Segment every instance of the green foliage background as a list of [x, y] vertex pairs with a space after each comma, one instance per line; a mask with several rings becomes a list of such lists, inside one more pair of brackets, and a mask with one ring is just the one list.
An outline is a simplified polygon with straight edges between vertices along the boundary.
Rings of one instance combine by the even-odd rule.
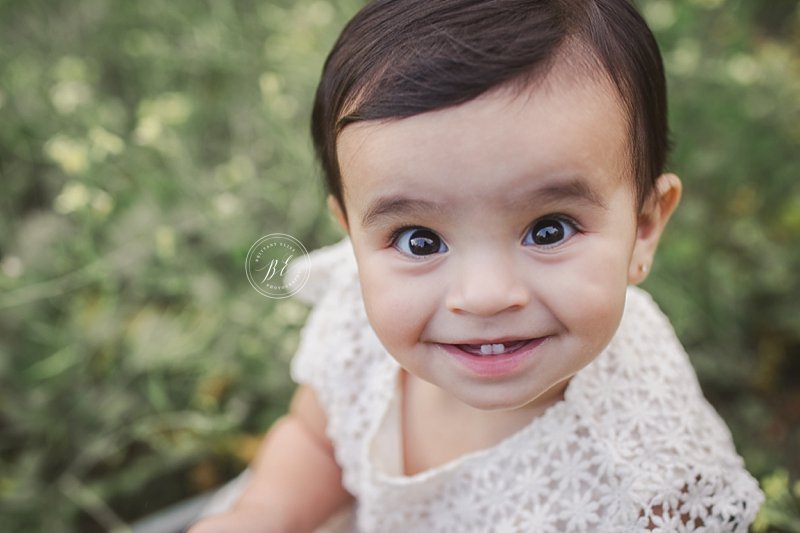
[[[355, 0], [136, 0], [0, 0], [0, 531], [124, 531], [129, 522], [223, 482], [244, 467], [265, 428], [283, 412], [292, 389], [287, 370], [307, 310], [296, 301], [264, 299], [248, 285], [242, 263], [251, 244], [265, 233], [288, 232], [312, 249], [341, 237], [327, 214], [307, 132], [310, 103], [322, 62], [339, 30], [361, 3]], [[684, 178], [685, 197], [646, 285], [670, 315], [690, 353], [709, 397], [726, 419], [750, 470], [761, 479], [769, 498], [756, 526], [757, 530], [800, 531], [800, 280], [800, 9], [796, 0], [643, 0], [638, 2], [661, 42], [669, 75], [672, 125], [676, 146], [670, 167]]]

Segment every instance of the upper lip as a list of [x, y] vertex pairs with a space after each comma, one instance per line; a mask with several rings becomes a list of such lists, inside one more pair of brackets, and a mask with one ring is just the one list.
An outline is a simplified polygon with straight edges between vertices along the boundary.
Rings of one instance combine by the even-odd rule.
[[439, 344], [464, 345], [474, 345], [497, 344], [504, 344], [522, 341], [527, 341], [539, 338], [537, 337], [506, 336], [508, 337], [500, 337], [492, 339], [471, 339], [453, 342], [442, 342]]

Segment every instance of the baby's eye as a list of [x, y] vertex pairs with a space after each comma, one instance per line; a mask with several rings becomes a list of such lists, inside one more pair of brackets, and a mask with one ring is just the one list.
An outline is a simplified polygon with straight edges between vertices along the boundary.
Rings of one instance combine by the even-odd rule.
[[527, 232], [523, 241], [523, 245], [531, 245], [543, 247], [547, 247], [554, 246], [572, 237], [577, 231], [576, 225], [569, 220], [561, 217], [545, 217], [535, 222]]
[[394, 247], [404, 254], [414, 256], [424, 256], [439, 253], [443, 253], [448, 251], [447, 247], [439, 236], [431, 230], [423, 228], [408, 228], [397, 233], [393, 240]]

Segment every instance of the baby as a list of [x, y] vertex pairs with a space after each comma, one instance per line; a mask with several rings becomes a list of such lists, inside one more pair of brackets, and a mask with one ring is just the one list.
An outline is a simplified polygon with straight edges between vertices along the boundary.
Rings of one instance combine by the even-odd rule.
[[626, 0], [381, 0], [368, 3], [345, 28], [325, 65], [313, 110], [313, 136], [330, 192], [329, 205], [349, 239], [312, 254], [311, 280], [303, 293], [315, 303], [291, 371], [300, 384], [288, 414], [270, 430], [239, 500], [229, 512], [200, 522], [191, 532], [300, 532], [326, 527], [370, 532], [601, 531], [748, 531], [763, 497], [734, 450], [728, 429], [703, 397], [690, 364], [669, 323], [646, 294], [635, 286], [647, 277], [660, 236], [682, 193], [679, 178], [663, 171], [668, 147], [665, 84], [659, 49], [645, 23]]

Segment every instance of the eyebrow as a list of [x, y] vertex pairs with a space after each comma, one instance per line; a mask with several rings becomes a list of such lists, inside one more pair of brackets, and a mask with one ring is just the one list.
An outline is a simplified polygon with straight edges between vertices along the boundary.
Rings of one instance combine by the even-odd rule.
[[537, 202], [545, 204], [568, 200], [579, 201], [604, 210], [609, 209], [600, 194], [584, 180], [577, 178], [545, 185], [534, 190], [523, 196], [518, 200], [513, 201], [513, 205], [522, 204], [526, 204], [530, 202]]
[[[607, 210], [607, 206], [600, 196], [588, 183], [580, 179], [571, 179], [566, 181], [543, 185], [523, 195], [515, 197], [510, 203], [511, 209], [523, 209], [532, 203], [549, 204], [570, 200], [582, 202], [594, 207]], [[366, 228], [378, 224], [382, 219], [391, 218], [398, 218], [435, 213], [439, 214], [449, 210], [445, 204], [425, 199], [417, 199], [399, 195], [392, 195], [378, 198], [370, 203], [362, 218], [362, 226]]]
[[390, 218], [400, 218], [406, 216], [420, 215], [433, 212], [439, 213], [445, 211], [444, 204], [423, 199], [415, 199], [398, 195], [382, 197], [372, 202], [362, 217], [362, 226], [366, 228], [378, 224], [381, 219]]

